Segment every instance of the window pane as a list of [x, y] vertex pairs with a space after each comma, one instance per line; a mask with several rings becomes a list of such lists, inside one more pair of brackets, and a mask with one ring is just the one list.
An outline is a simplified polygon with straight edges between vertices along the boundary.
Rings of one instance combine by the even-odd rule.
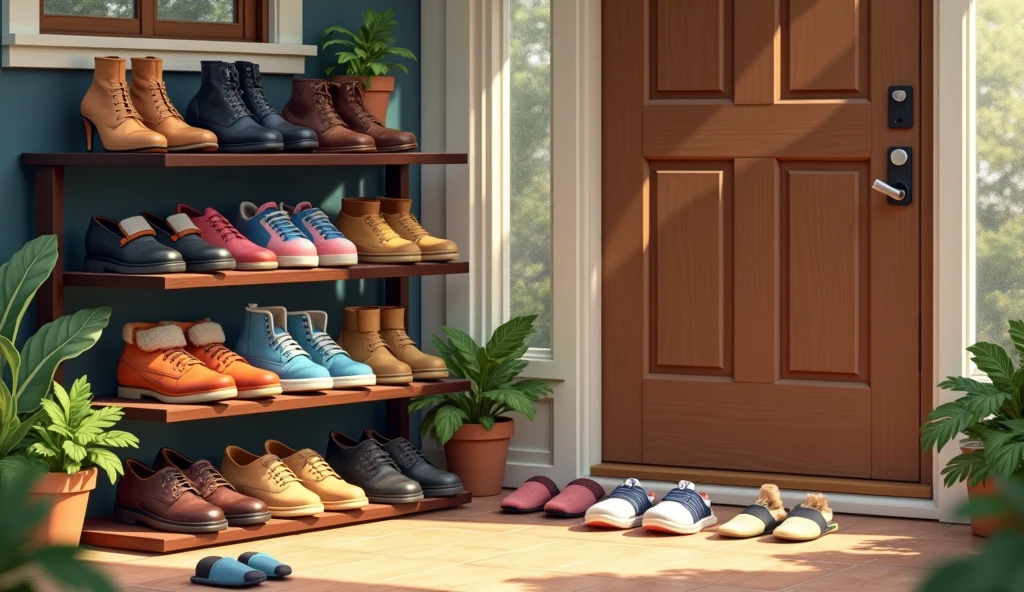
[[511, 201], [510, 230], [510, 310], [512, 315], [538, 314], [537, 331], [530, 342], [532, 347], [551, 348], [551, 165], [550, 0], [510, 0], [510, 125], [511, 139], [510, 168]]
[[1020, 59], [1020, 48], [1024, 46], [1024, 3], [1019, 0], [977, 0], [976, 110], [977, 214], [976, 306], [975, 317], [977, 339], [999, 343], [1012, 349], [1007, 333], [1007, 320], [1024, 318], [1024, 156], [1024, 60]]
[[43, 0], [43, 10], [45, 14], [54, 15], [121, 18], [130, 19], [135, 17], [135, 0]]
[[236, 0], [158, 0], [157, 18], [161, 20], [191, 21], [221, 23], [236, 23]]

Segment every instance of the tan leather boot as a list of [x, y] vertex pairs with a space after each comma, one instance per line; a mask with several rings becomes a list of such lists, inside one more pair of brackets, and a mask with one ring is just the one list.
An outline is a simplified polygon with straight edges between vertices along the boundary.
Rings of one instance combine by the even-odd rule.
[[380, 213], [380, 202], [374, 199], [362, 198], [344, 198], [338, 220], [337, 228], [357, 247], [358, 262], [363, 263], [413, 263], [421, 261], [421, 250], [414, 242], [404, 239], [391, 228]]
[[443, 359], [423, 353], [405, 331], [405, 309], [401, 307], [386, 306], [380, 308], [381, 336], [396, 358], [409, 366], [412, 370], [413, 379], [417, 381], [442, 379], [448, 377], [448, 370]]
[[414, 242], [420, 248], [422, 261], [449, 261], [457, 259], [459, 255], [458, 246], [452, 241], [431, 236], [428, 231], [423, 228], [411, 211], [411, 199], [379, 197], [381, 213], [387, 223], [401, 238]]
[[342, 346], [353, 360], [369, 365], [376, 376], [378, 385], [409, 384], [413, 379], [412, 370], [409, 365], [397, 359], [381, 336], [380, 311], [379, 307], [345, 307], [344, 312], [344, 326], [340, 341]]
[[92, 152], [94, 131], [98, 132], [103, 149], [113, 152], [134, 151], [147, 152], [166, 152], [167, 140], [163, 135], [147, 128], [133, 105], [125, 75], [126, 69], [125, 60], [117, 57], [96, 57], [93, 82], [81, 102], [81, 113], [86, 134], [86, 146], [88, 151]]
[[163, 77], [163, 60], [155, 57], [132, 57], [132, 78], [130, 86], [131, 99], [146, 127], [166, 137], [168, 151], [216, 151], [218, 147], [216, 135], [211, 131], [188, 125], [169, 99]]

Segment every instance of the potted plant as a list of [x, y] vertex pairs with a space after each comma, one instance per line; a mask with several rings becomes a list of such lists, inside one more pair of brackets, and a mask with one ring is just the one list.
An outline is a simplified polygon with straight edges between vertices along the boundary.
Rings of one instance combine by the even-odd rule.
[[[404, 64], [392, 61], [392, 56], [417, 61], [415, 54], [407, 49], [395, 46], [392, 32], [397, 24], [392, 8], [381, 12], [368, 8], [364, 14], [364, 24], [356, 33], [344, 27], [333, 26], [323, 29], [321, 49], [326, 50], [334, 45], [343, 47], [335, 54], [336, 62], [325, 68], [325, 75], [335, 82], [342, 82], [354, 79], [362, 81], [366, 87], [365, 102], [368, 109], [380, 122], [385, 123], [390, 99], [394, 89], [394, 77], [387, 74], [394, 68], [408, 75], [408, 69]], [[347, 72], [343, 75], [333, 73], [343, 65]], [[344, 36], [341, 38], [330, 38], [335, 35]]]
[[[961, 441], [961, 454], [951, 459], [941, 472], [947, 487], [966, 480], [969, 495], [972, 499], [992, 493], [999, 481], [1021, 475], [1024, 458], [1024, 367], [1016, 370], [1010, 356], [1002, 346], [985, 342], [979, 342], [967, 348], [976, 367], [986, 374], [991, 384], [964, 377], [949, 377], [938, 385], [942, 389], [963, 393], [962, 397], [939, 406], [931, 412], [921, 430], [921, 444], [924, 451], [934, 448], [939, 451], [962, 432], [968, 438]], [[1010, 320], [1009, 333], [1018, 357], [1024, 356], [1024, 321]], [[972, 529], [977, 536], [989, 536], [999, 521], [974, 519]]]
[[448, 469], [460, 477], [465, 488], [475, 496], [498, 495], [501, 491], [509, 443], [514, 431], [514, 420], [504, 414], [516, 412], [532, 421], [537, 413], [533, 402], [553, 392], [549, 384], [539, 380], [513, 381], [528, 363], [521, 359], [529, 347], [527, 341], [534, 330], [535, 314], [513, 318], [496, 329], [485, 346], [480, 346], [465, 332], [447, 327], [442, 327], [448, 338], [445, 342], [434, 336], [432, 341], [453, 376], [470, 380], [471, 391], [431, 396], [415, 400], [408, 405], [411, 412], [427, 408], [421, 427], [423, 435], [432, 437], [444, 447]]

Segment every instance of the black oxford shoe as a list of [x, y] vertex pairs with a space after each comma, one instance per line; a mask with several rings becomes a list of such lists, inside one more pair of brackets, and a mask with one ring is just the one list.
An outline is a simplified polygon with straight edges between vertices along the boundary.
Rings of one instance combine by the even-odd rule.
[[421, 485], [403, 475], [385, 450], [375, 440], [365, 440], [359, 443], [340, 432], [335, 431], [330, 434], [326, 458], [330, 466], [346, 481], [362, 488], [371, 503], [384, 504], [397, 504], [423, 501], [424, 495]]

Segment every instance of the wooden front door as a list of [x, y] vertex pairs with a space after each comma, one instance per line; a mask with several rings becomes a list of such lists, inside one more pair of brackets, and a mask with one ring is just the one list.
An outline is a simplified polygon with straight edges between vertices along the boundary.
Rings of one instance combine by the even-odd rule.
[[[893, 205], [871, 188], [874, 179], [888, 180], [889, 148], [908, 147], [914, 158], [920, 145], [920, 0], [604, 0], [603, 11], [603, 461], [882, 480], [919, 481], [920, 365], [920, 199], [912, 194], [910, 205]], [[890, 85], [914, 86], [915, 127], [892, 130], [888, 120]], [[913, 170], [913, 187], [920, 186], [920, 170]]]

